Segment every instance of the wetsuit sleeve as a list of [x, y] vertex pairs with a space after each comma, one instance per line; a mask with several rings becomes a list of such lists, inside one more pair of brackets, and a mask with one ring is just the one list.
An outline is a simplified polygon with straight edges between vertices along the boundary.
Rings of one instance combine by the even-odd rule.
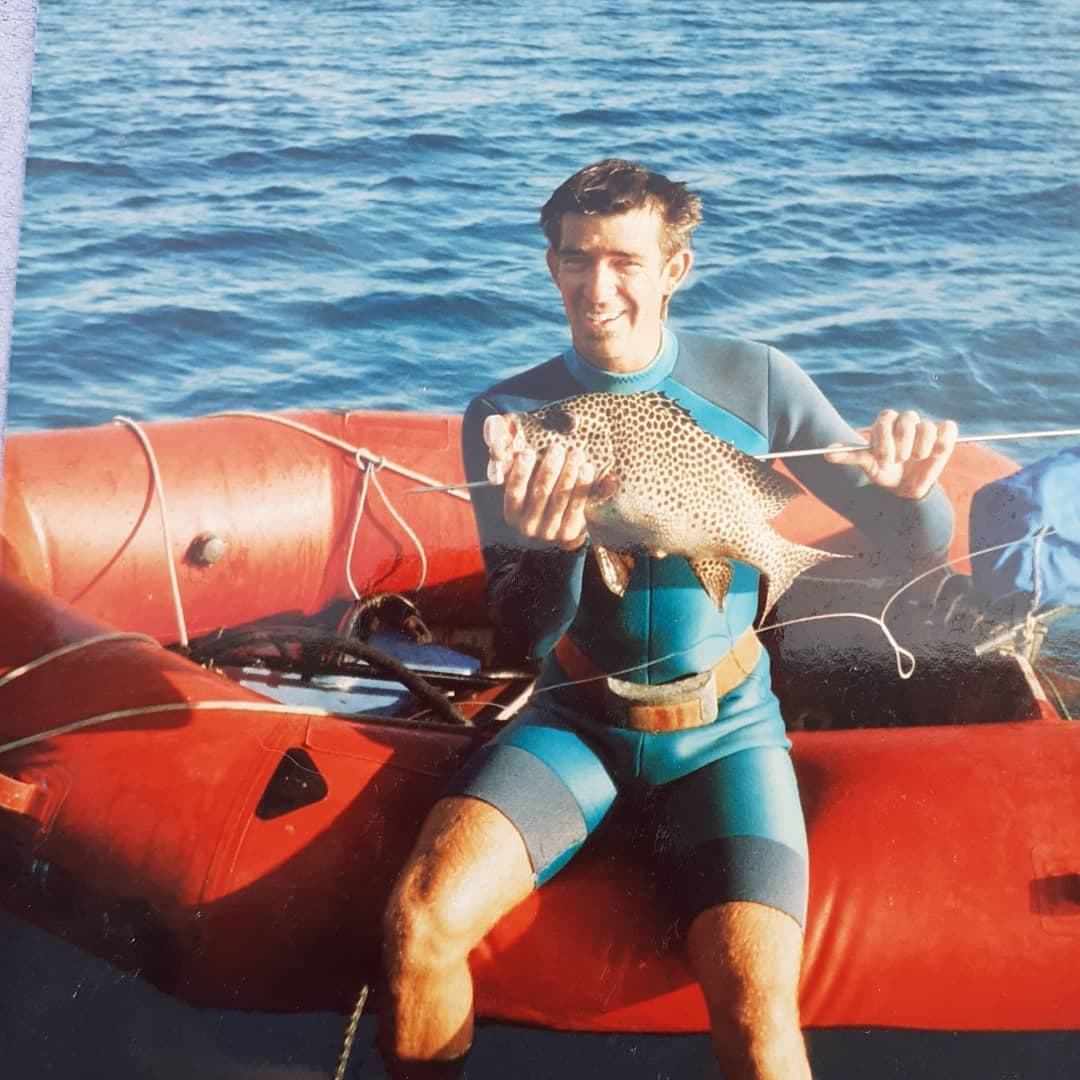
[[[793, 458], [787, 463], [798, 480], [828, 505], [838, 511], [878, 544], [890, 568], [902, 572], [941, 561], [947, 551], [952, 536], [953, 516], [951, 505], [939, 485], [920, 500], [905, 499], [873, 483], [859, 467], [831, 464], [822, 457]], [[834, 443], [857, 443], [863, 441], [836, 411], [811, 378], [784, 353], [770, 347], [768, 356], [770, 449], [775, 451], [821, 447]]]
[[[471, 496], [487, 576], [486, 593], [489, 615], [501, 638], [500, 647], [512, 657], [544, 657], [572, 621], [579, 603], [586, 546], [570, 553], [553, 546], [527, 546], [530, 542], [505, 522], [502, 509], [502, 487], [472, 489]], [[502, 410], [481, 397], [469, 405], [463, 421], [462, 446], [467, 480], [486, 480], [489, 453], [483, 438], [484, 419]]]

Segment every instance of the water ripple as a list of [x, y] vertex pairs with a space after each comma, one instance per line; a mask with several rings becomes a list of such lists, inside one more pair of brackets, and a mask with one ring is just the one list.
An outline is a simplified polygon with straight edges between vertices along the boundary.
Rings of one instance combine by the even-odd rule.
[[536, 214], [553, 187], [575, 168], [602, 155], [638, 156], [701, 190], [707, 203], [692, 276], [673, 306], [674, 324], [689, 330], [745, 334], [786, 347], [823, 381], [853, 418], [863, 420], [892, 395], [984, 427], [1022, 413], [1030, 425], [1080, 423], [1074, 372], [1080, 326], [1073, 285], [1080, 271], [1078, 92], [1080, 13], [1074, 5], [957, 1], [927, 21], [922, 3], [745, 3], [736, 20], [687, 2], [593, 4], [590, 24], [605, 33], [583, 33], [560, 0], [521, 4], [319, 2], [311, 5], [117, 1], [104, 21], [89, 8], [41, 6], [8, 417], [13, 428], [88, 421], [111, 396], [154, 416], [227, 405], [359, 405], [457, 409], [489, 380], [558, 351], [567, 342], [558, 296], [547, 278]]

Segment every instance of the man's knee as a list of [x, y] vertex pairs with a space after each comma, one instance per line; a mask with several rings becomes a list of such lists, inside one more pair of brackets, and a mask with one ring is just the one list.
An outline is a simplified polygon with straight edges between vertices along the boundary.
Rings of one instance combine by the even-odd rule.
[[391, 972], [407, 967], [439, 967], [461, 962], [502, 915], [532, 889], [532, 872], [524, 846], [514, 827], [494, 808], [469, 798], [448, 798], [435, 805], [387, 903], [383, 925], [385, 946]]
[[690, 958], [708, 1000], [711, 1014], [726, 1015], [733, 1024], [749, 1022], [771, 1028], [787, 1025], [798, 1020], [798, 992], [802, 953], [802, 928], [789, 914], [766, 905], [749, 902], [721, 904], [702, 912], [691, 925], [687, 941]]
[[439, 886], [441, 874], [435, 857], [429, 853], [411, 859], [399, 878], [385, 910], [383, 926], [385, 946], [393, 967], [440, 966], [460, 958], [469, 948], [466, 932], [467, 924], [448, 889]]

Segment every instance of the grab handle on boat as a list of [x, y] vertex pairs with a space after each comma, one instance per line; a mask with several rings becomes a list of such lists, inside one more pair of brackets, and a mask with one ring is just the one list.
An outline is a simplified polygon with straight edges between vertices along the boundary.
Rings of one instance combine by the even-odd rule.
[[48, 804], [47, 789], [44, 785], [44, 780], [38, 782], [24, 781], [0, 772], [0, 811], [31, 818], [43, 825], [47, 812]]
[[17, 829], [29, 828], [36, 832], [49, 829], [65, 797], [68, 785], [66, 777], [51, 770], [48, 775], [42, 773], [33, 777], [22, 779], [0, 771], [0, 826], [8, 825]]

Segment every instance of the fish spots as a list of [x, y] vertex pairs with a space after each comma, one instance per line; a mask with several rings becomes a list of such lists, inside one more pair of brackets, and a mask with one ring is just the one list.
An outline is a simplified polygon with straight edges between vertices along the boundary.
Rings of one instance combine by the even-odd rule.
[[752, 565], [770, 578], [769, 607], [800, 571], [830, 555], [796, 545], [779, 536], [768, 523], [799, 489], [793, 482], [700, 427], [686, 408], [659, 392], [629, 394], [598, 393], [569, 398], [537, 411], [509, 416], [508, 423], [518, 425], [526, 442], [539, 454], [555, 439], [578, 448], [598, 472], [615, 478], [614, 493], [587, 507], [586, 516], [595, 543], [600, 533], [613, 553], [638, 551], [684, 556], [711, 597], [722, 607], [730, 580], [730, 558]]

